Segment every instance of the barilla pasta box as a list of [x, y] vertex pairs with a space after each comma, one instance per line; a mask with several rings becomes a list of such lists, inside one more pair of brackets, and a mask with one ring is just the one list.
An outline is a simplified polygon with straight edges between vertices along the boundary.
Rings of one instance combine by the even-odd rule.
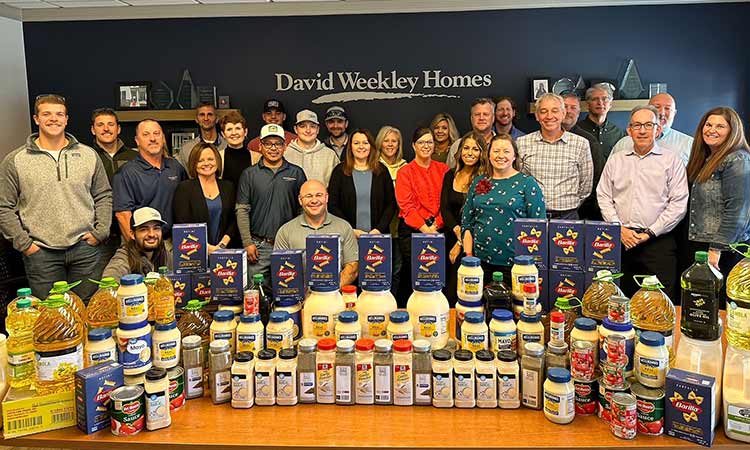
[[118, 363], [110, 362], [79, 370], [75, 376], [75, 397], [77, 417], [77, 425], [80, 430], [88, 434], [110, 427], [109, 405], [111, 392], [124, 384], [123, 367]]
[[411, 259], [412, 289], [419, 291], [433, 291], [440, 290], [444, 287], [445, 281], [445, 239], [443, 234], [428, 234], [414, 233], [411, 238]]
[[575, 297], [582, 300], [585, 290], [585, 273], [574, 271], [559, 271], [549, 270], [548, 287], [548, 291], [550, 306], [553, 306], [558, 297], [571, 298]]
[[194, 224], [174, 224], [172, 229], [173, 249], [173, 271], [178, 274], [191, 273], [201, 273], [207, 271], [207, 228], [206, 223]]
[[538, 301], [541, 306], [544, 312], [549, 312], [552, 304], [554, 304], [554, 299], [550, 293], [549, 285], [550, 287], [549, 278], [549, 271], [543, 270], [545, 271], [539, 270], [538, 283], [539, 281], [539, 294]]
[[245, 249], [218, 249], [209, 256], [209, 265], [211, 276], [211, 286], [212, 298], [217, 301], [222, 300], [229, 300], [234, 302], [241, 303], [243, 299], [244, 291], [247, 284], [247, 253]]
[[274, 250], [271, 254], [270, 261], [271, 269], [272, 295], [275, 302], [284, 301], [303, 301], [305, 293], [304, 272], [303, 270], [304, 250]]
[[3, 437], [7, 439], [64, 428], [76, 426], [76, 409], [74, 389], [39, 396], [36, 391], [29, 389], [10, 388], [2, 401]]
[[539, 270], [548, 270], [548, 251], [548, 224], [546, 219], [516, 219], [514, 222], [514, 243], [515, 255], [528, 255], [533, 257], [536, 265]]
[[599, 270], [608, 270], [614, 273], [620, 272], [621, 268], [621, 229], [619, 223], [612, 223], [597, 221], [585, 221], [585, 268], [587, 272], [595, 273]]
[[392, 242], [391, 235], [387, 234], [368, 234], [360, 236], [358, 240], [359, 268], [358, 281], [359, 285], [363, 290], [374, 291], [381, 291], [390, 290], [391, 286], [392, 272]]
[[714, 410], [715, 396], [719, 395], [714, 377], [694, 373], [674, 368], [669, 370], [666, 380], [665, 391], [665, 421], [664, 428], [667, 435], [705, 446], [710, 447], [714, 438], [714, 416], [720, 412]]
[[192, 295], [189, 299], [197, 299], [203, 301], [211, 301], [211, 273], [206, 272], [204, 273], [197, 273], [191, 274], [191, 281]]
[[585, 227], [583, 221], [573, 220], [553, 220], [549, 220], [548, 230], [549, 242], [549, 268], [552, 270], [566, 270], [583, 271], [584, 267], [584, 235]]
[[186, 305], [189, 300], [193, 298], [191, 292], [192, 288], [191, 279], [191, 274], [179, 274], [171, 273], [166, 276], [172, 281], [175, 299], [175, 307], [179, 309]]
[[340, 271], [341, 271], [340, 238], [338, 234], [324, 234], [320, 235], [309, 235], [306, 239], [306, 274], [307, 286], [313, 290], [326, 292], [339, 289]]

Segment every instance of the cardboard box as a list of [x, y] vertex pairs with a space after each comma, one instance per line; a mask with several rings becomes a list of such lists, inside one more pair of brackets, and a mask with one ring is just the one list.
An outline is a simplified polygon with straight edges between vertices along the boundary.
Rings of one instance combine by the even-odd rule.
[[621, 270], [621, 229], [619, 223], [612, 223], [597, 221], [585, 221], [585, 268], [587, 272], [595, 273], [599, 270], [608, 270], [614, 273], [619, 273]]
[[179, 274], [171, 273], [166, 276], [172, 281], [176, 305], [175, 306], [179, 309], [185, 306], [192, 297], [192, 292], [191, 274]]
[[272, 294], [274, 301], [293, 302], [299, 302], [304, 300], [305, 294], [305, 287], [303, 271], [304, 263], [304, 250], [273, 250], [270, 258], [272, 290]]
[[514, 247], [516, 256], [527, 255], [534, 257], [535, 264], [539, 270], [548, 270], [549, 260], [548, 229], [548, 224], [546, 219], [516, 219], [514, 222]]
[[539, 270], [539, 295], [538, 302], [542, 307], [542, 312], [549, 312], [554, 301], [555, 300], [550, 293], [549, 271], [543, 271]]
[[549, 268], [552, 270], [564, 270], [583, 271], [584, 267], [584, 237], [585, 227], [583, 221], [573, 220], [553, 220], [549, 221], [548, 229], [549, 235]]
[[411, 261], [412, 289], [422, 291], [430, 291], [441, 290], [445, 284], [445, 239], [443, 234], [429, 234], [413, 233], [411, 239]]
[[585, 291], [585, 273], [573, 271], [559, 271], [551, 270], [549, 272], [548, 295], [551, 309], [558, 297], [564, 297], [569, 298], [576, 297], [580, 300], [582, 299]]
[[205, 223], [197, 224], [174, 224], [172, 229], [173, 249], [173, 272], [179, 274], [207, 272], [207, 227]]
[[72, 426], [76, 426], [76, 410], [74, 390], [46, 395], [37, 396], [35, 391], [28, 389], [19, 389], [11, 388], [6, 395], [2, 404], [3, 416], [4, 438], [8, 439]]
[[203, 273], [197, 273], [191, 274], [191, 281], [192, 295], [190, 299], [197, 299], [203, 301], [211, 301], [211, 275], [208, 271]]
[[670, 436], [675, 437], [705, 446], [710, 447], [714, 438], [714, 416], [720, 412], [714, 410], [715, 396], [719, 395], [714, 377], [692, 373], [684, 370], [674, 368], [669, 370], [666, 380], [665, 391], [665, 433]]
[[209, 257], [209, 264], [211, 276], [211, 293], [213, 301], [220, 301], [227, 300], [238, 303], [242, 303], [244, 291], [247, 285], [247, 253], [245, 249], [220, 249], [213, 252]]
[[392, 242], [391, 235], [387, 234], [369, 235], [361, 235], [358, 241], [358, 253], [360, 258], [358, 279], [359, 285], [363, 290], [374, 291], [383, 291], [390, 290], [391, 286], [392, 272]]
[[111, 392], [124, 384], [123, 369], [119, 363], [104, 363], [78, 371], [75, 377], [75, 396], [78, 428], [85, 433], [89, 434], [110, 427], [109, 397]]
[[338, 234], [327, 234], [323, 235], [309, 235], [306, 239], [306, 254], [305, 259], [307, 285], [310, 289], [318, 291], [330, 291], [339, 289], [341, 265], [340, 238]]

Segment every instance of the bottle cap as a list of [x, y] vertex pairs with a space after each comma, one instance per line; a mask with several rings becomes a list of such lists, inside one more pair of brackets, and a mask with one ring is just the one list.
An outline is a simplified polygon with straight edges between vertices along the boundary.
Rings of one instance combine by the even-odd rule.
[[468, 301], [460, 299], [457, 300], [457, 305], [460, 305], [467, 308], [477, 308], [482, 307], [483, 303], [482, 299], [475, 301]]
[[151, 368], [146, 372], [145, 376], [146, 380], [153, 381], [157, 381], [167, 377], [167, 373], [166, 369], [162, 368]]
[[98, 328], [88, 331], [88, 341], [99, 341], [107, 339], [111, 337], [112, 335], [111, 329], [107, 328]]
[[478, 258], [473, 256], [464, 256], [461, 260], [461, 265], [468, 267], [480, 267], [482, 261]]
[[329, 338], [325, 338], [320, 340], [317, 342], [317, 349], [321, 351], [327, 351], [332, 350], [336, 348], [336, 341], [333, 339]]
[[279, 351], [278, 355], [280, 359], [284, 360], [288, 360], [293, 359], [297, 357], [297, 350], [293, 348], [284, 348]]
[[552, 341], [547, 344], [547, 349], [548, 347], [549, 352], [558, 355], [566, 355], [568, 350], [568, 345], [564, 342], [556, 342]]
[[394, 341], [393, 346], [393, 350], [399, 352], [408, 352], [412, 350], [412, 345], [411, 341], [401, 339], [403, 340], [398, 340]]
[[492, 277], [494, 282], [502, 282], [504, 277], [502, 272], [493, 272]]
[[189, 335], [182, 338], [182, 344], [184, 349], [195, 348], [199, 347], [201, 344], [201, 337], [197, 335]]
[[119, 325], [119, 329], [126, 330], [137, 330], [145, 327], [149, 327], [150, 328], [149, 324], [147, 320], [143, 320], [145, 321], [134, 323], [124, 323], [120, 322]]
[[474, 355], [471, 351], [462, 349], [463, 350], [458, 350], [454, 352], [454, 359], [464, 362], [471, 361], [473, 360]]
[[260, 321], [260, 315], [258, 314], [244, 314], [240, 316], [240, 322], [243, 323], [254, 323]]
[[258, 284], [262, 284], [264, 280], [264, 275], [259, 273], [260, 274], [257, 274], [253, 275], [253, 281], [257, 283]]
[[430, 352], [431, 346], [431, 344], [428, 340], [424, 339], [417, 339], [412, 342], [412, 345], [415, 352], [420, 352], [425, 353]]
[[495, 357], [495, 355], [491, 352], [487, 350], [482, 349], [482, 350], [477, 351], [475, 357], [480, 361], [486, 362], [493, 361], [494, 361]]
[[642, 344], [649, 346], [660, 346], [664, 345], [665, 341], [664, 336], [659, 333], [650, 331], [646, 331], [641, 334], [639, 339]]
[[536, 342], [526, 342], [524, 346], [525, 353], [530, 356], [542, 356], [544, 353], [544, 346]]
[[276, 356], [276, 351], [273, 349], [266, 349], [259, 351], [257, 355], [258, 359], [263, 360], [271, 360], [275, 358]]
[[347, 310], [347, 311], [340, 312], [338, 316], [338, 320], [343, 323], [352, 323], [357, 322], [358, 318], [358, 315], [356, 311], [351, 311]]
[[519, 265], [533, 265], [534, 263], [534, 259], [532, 256], [526, 255], [520, 255], [514, 257], [514, 264]]
[[574, 321], [574, 327], [579, 329], [583, 331], [592, 331], [596, 330], [597, 326], [596, 321], [592, 319], [584, 317], [580, 317]]
[[120, 284], [124, 286], [130, 286], [139, 284], [143, 282], [143, 276], [139, 274], [128, 274], [120, 278]]
[[533, 283], [524, 283], [523, 286], [523, 292], [526, 294], [535, 294], [537, 291], [537, 285]]
[[598, 278], [602, 281], [612, 281], [611, 275], [612, 277], [612, 275], [611, 271], [607, 270], [600, 270], [596, 272], [596, 277], [594, 278]]
[[210, 342], [209, 347], [209, 351], [215, 353], [229, 351], [230, 346], [228, 340], [224, 339], [218, 339]]
[[252, 352], [240, 352], [235, 355], [235, 361], [238, 362], [248, 362], [252, 360], [253, 360], [254, 356]]
[[470, 311], [465, 313], [464, 317], [464, 321], [468, 323], [483, 323], [484, 321], [484, 314], [476, 311]]
[[554, 367], [549, 369], [548, 368], [547, 376], [550, 381], [560, 383], [565, 383], [569, 382], [571, 378], [570, 373], [567, 369], [558, 367]]
[[168, 267], [166, 266], [160, 266], [158, 269], [159, 274], [164, 275], [166, 275], [168, 272]]
[[220, 310], [213, 313], [213, 320], [218, 322], [229, 321], [234, 319], [234, 312], [230, 310]]
[[289, 318], [289, 313], [286, 311], [274, 311], [270, 313], [269, 318], [270, 321], [276, 323], [281, 323], [285, 322], [290, 319]]
[[496, 309], [492, 311], [492, 319], [503, 321], [512, 320], [513, 318], [513, 314], [511, 311], [504, 309]]
[[155, 330], [160, 331], [168, 331], [177, 327], [176, 321], [171, 321], [171, 322], [164, 324], [157, 323], [155, 326]]
[[433, 350], [432, 355], [433, 359], [437, 360], [438, 361], [450, 361], [452, 357], [451, 351], [444, 349]]
[[625, 323], [618, 323], [610, 321], [608, 317], [605, 317], [602, 322], [604, 328], [614, 331], [626, 332], [632, 329], [632, 323], [629, 322]]
[[521, 312], [520, 315], [520, 320], [529, 323], [533, 323], [538, 322], [542, 319], [540, 313], [528, 314], [525, 312]]
[[406, 311], [401, 310], [397, 310], [390, 313], [389, 318], [391, 322], [396, 323], [404, 323], [409, 321], [409, 313]]
[[516, 353], [510, 350], [502, 350], [497, 353], [497, 356], [498, 360], [505, 362], [514, 362], [518, 359]]
[[550, 321], [556, 323], [564, 323], [565, 321], [565, 316], [562, 312], [556, 311], [554, 311], [550, 313]]
[[28, 298], [20, 298], [16, 303], [16, 307], [19, 309], [31, 308], [31, 300]]
[[339, 340], [336, 344], [336, 348], [337, 352], [345, 352], [343, 353], [353, 352], [355, 347], [355, 343], [353, 340], [347, 339], [341, 339], [343, 340]]
[[381, 352], [387, 352], [391, 351], [393, 345], [392, 341], [391, 341], [387, 339], [379, 339], [375, 341], [375, 345], [376, 351]]
[[703, 263], [707, 262], [708, 258], [708, 253], [705, 251], [699, 251], [695, 252], [695, 261]]
[[25, 287], [17, 290], [17, 295], [18, 297], [31, 296], [32, 294], [31, 288]]
[[356, 286], [350, 285], [346, 285], [341, 288], [342, 295], [343, 294], [356, 294], [357, 288]]
[[362, 338], [363, 339], [358, 339], [355, 343], [356, 350], [363, 351], [372, 351], [375, 345], [373, 340], [372, 339]]
[[314, 339], [309, 338], [305, 338], [305, 339], [300, 340], [298, 344], [298, 348], [302, 351], [311, 352], [315, 351], [317, 346], [317, 341]]

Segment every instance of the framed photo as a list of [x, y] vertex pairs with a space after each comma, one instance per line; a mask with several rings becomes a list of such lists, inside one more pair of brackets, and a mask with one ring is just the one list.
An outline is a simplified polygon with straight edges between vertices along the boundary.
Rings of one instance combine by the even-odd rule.
[[186, 131], [182, 132], [173, 132], [171, 135], [172, 150], [172, 154], [176, 156], [182, 149], [184, 143], [191, 140], [195, 138], [197, 132], [191, 131]]
[[530, 96], [533, 102], [535, 101], [544, 94], [551, 92], [550, 87], [550, 78], [532, 78], [530, 82]]
[[149, 109], [150, 93], [151, 86], [150, 82], [142, 81], [133, 81], [131, 82], [121, 82], [116, 85], [116, 101], [117, 109], [122, 110], [145, 109]]

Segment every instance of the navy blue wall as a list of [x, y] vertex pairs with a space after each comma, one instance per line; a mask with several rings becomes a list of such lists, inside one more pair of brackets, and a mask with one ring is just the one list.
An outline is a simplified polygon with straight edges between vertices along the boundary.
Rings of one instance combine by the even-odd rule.
[[[433, 114], [442, 110], [455, 114], [460, 130], [468, 130], [468, 107], [473, 98], [486, 95], [512, 95], [521, 105], [520, 128], [535, 129], [535, 121], [526, 112], [529, 76], [574, 77], [581, 73], [585, 79], [617, 79], [627, 58], [635, 58], [646, 88], [649, 81], [667, 82], [679, 105], [675, 127], [692, 135], [702, 112], [718, 104], [734, 107], [747, 119], [749, 107], [750, 50], [739, 37], [745, 34], [750, 3], [733, 4], [579, 8], [477, 12], [343, 16], [237, 18], [24, 23], [30, 102], [38, 93], [57, 92], [68, 97], [71, 116], [69, 129], [88, 142], [88, 113], [96, 107], [113, 106], [115, 82], [127, 80], [165, 80], [176, 90], [182, 69], [188, 68], [197, 84], [216, 84], [220, 93], [231, 95], [232, 106], [241, 108], [249, 119], [251, 136], [258, 132], [262, 100], [277, 95], [293, 112], [310, 106], [321, 115], [327, 106], [309, 104], [321, 92], [275, 93], [275, 72], [312, 76], [317, 72], [358, 70], [368, 74], [394, 70], [406, 75], [420, 75], [423, 70], [439, 69], [446, 74], [492, 74], [492, 86], [487, 88], [420, 91], [453, 94], [461, 98], [427, 98], [347, 102], [352, 125], [376, 129], [387, 122], [398, 125], [409, 136], [416, 125], [429, 121]], [[615, 121], [624, 126], [627, 113], [613, 114]]]

